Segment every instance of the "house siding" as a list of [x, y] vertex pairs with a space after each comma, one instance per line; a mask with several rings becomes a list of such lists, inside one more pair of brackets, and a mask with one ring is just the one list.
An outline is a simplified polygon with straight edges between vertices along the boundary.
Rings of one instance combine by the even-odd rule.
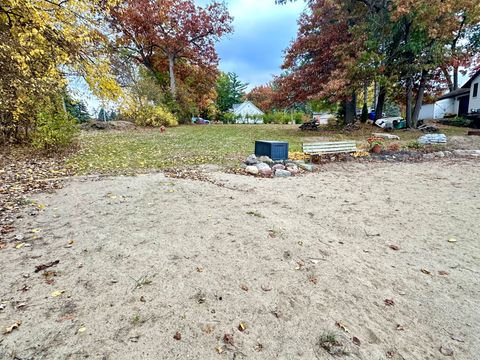
[[[470, 98], [469, 107], [470, 111], [480, 111], [480, 75], [477, 75], [473, 80], [470, 89]], [[476, 97], [473, 97], [475, 85], [476, 83], [478, 88]]]

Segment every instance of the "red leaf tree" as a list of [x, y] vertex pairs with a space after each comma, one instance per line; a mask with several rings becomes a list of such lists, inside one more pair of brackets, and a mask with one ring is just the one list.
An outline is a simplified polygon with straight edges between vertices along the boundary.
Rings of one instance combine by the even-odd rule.
[[186, 63], [190, 66], [215, 71], [218, 64], [218, 56], [215, 49], [215, 43], [219, 41], [221, 37], [233, 31], [231, 24], [232, 18], [229, 14], [225, 5], [221, 3], [214, 2], [204, 7], [196, 6], [193, 0], [124, 0], [111, 9], [111, 24], [117, 32], [117, 44], [129, 51], [130, 56], [153, 72], [162, 71], [167, 71], [170, 79], [170, 90], [172, 97], [176, 98], [176, 65], [180, 62]]

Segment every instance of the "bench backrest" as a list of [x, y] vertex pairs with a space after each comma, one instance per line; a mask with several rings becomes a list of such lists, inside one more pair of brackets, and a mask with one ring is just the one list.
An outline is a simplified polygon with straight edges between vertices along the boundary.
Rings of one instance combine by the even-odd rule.
[[303, 152], [307, 154], [320, 154], [337, 153], [356, 152], [357, 150], [355, 141], [340, 141], [336, 142], [329, 142], [307, 143], [302, 143]]

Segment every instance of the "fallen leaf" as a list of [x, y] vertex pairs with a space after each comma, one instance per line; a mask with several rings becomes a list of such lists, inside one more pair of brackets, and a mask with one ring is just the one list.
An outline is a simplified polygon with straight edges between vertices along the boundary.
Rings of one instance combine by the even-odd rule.
[[219, 354], [221, 354], [223, 352], [223, 348], [219, 346], [215, 348], [216, 352]]
[[344, 332], [349, 333], [349, 331], [347, 327], [343, 324], [341, 322], [337, 321], [336, 323], [335, 321], [335, 325], [344, 331]]
[[204, 271], [205, 270], [201, 267], [196, 267], [196, 271], [200, 273]]
[[23, 285], [23, 287], [17, 291], [21, 291], [25, 292], [29, 290], [30, 288], [29, 286], [25, 285]]
[[394, 306], [395, 304], [395, 302], [391, 299], [385, 299], [384, 301], [385, 305], [390, 306]]
[[404, 331], [405, 330], [403, 326], [399, 324], [396, 325], [396, 330], [399, 331]]
[[52, 298], [53, 297], [57, 297], [62, 295], [65, 291], [66, 290], [58, 290], [51, 293]]
[[177, 331], [173, 337], [174, 339], [178, 341], [181, 340], [181, 336], [180, 332]]
[[19, 249], [25, 246], [25, 243], [19, 243], [14, 246], [16, 247], [14, 248]]
[[8, 245], [4, 242], [0, 241], [0, 250], [6, 248], [7, 246]]
[[399, 246], [395, 245], [391, 244], [393, 245], [389, 245], [389, 248], [393, 250], [398, 251], [400, 249]]
[[318, 282], [318, 281], [317, 277], [316, 277], [312, 275], [311, 274], [308, 278], [309, 282], [314, 283], [312, 284], [317, 284]]
[[448, 242], [453, 243], [457, 242], [458, 241], [454, 238], [450, 238], [449, 237]]
[[18, 329], [21, 324], [21, 321], [18, 321], [16, 322], [10, 326], [6, 327], [3, 333], [4, 334], [8, 334], [12, 332], [13, 330]]
[[431, 272], [429, 270], [423, 268], [422, 267], [421, 272], [428, 275], [431, 275]]
[[438, 274], [442, 276], [446, 276], [450, 274], [446, 271], [441, 270], [437, 272], [439, 273]]
[[60, 261], [58, 260], [56, 260], [48, 263], [42, 264], [35, 266], [35, 271], [33, 272], [37, 273], [48, 268], [56, 265], [59, 264]]
[[21, 309], [25, 307], [26, 307], [27, 303], [21, 303], [17, 305], [16, 308], [17, 309]]
[[244, 322], [240, 322], [239, 327], [238, 325], [238, 330], [242, 332], [246, 330], [247, 327], [245, 323]]
[[42, 229], [36, 228], [35, 228], [30, 231], [33, 233], [39, 233], [41, 230]]
[[247, 285], [243, 284], [242, 285], [241, 283], [240, 288], [245, 291], [249, 291], [249, 289]]
[[358, 339], [360, 338], [358, 338], [354, 336], [353, 338], [352, 336], [352, 340], [355, 345], [359, 346], [361, 345], [361, 341]]
[[146, 300], [144, 296], [141, 296], [140, 299], [141, 302], [146, 302]]
[[77, 331], [77, 333], [82, 333], [86, 331], [86, 327], [82, 325]]
[[231, 334], [225, 333], [223, 339], [224, 343], [228, 344], [233, 346], [234, 344], [233, 335]]

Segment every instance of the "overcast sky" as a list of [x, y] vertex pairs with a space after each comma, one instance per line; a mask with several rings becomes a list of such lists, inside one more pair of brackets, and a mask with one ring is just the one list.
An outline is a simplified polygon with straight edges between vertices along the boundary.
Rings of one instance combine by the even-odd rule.
[[[220, 58], [220, 69], [227, 72], [234, 72], [238, 74], [241, 80], [250, 84], [250, 88], [254, 86], [264, 84], [271, 80], [272, 76], [280, 73], [280, 67], [283, 61], [283, 52], [295, 37], [297, 30], [297, 20], [305, 5], [303, 1], [299, 1], [285, 5], [276, 5], [274, 0], [231, 0], [227, 2], [230, 13], [234, 18], [234, 33], [221, 41], [217, 47]], [[196, 0], [202, 5], [208, 2], [207, 0]]]

